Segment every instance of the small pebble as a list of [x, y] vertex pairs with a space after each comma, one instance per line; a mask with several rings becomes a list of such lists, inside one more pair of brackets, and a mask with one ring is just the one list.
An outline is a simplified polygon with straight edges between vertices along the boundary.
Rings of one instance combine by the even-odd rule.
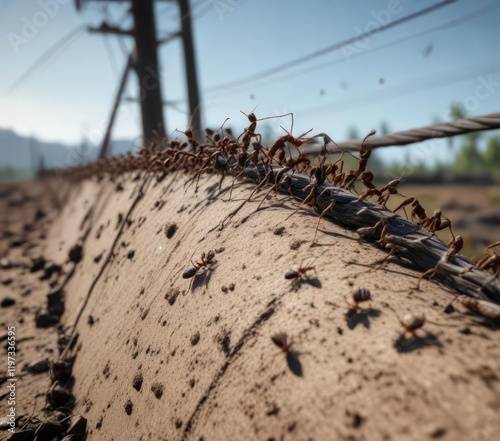
[[469, 335], [471, 334], [471, 330], [470, 328], [466, 326], [463, 326], [459, 328], [459, 332], [465, 335]]
[[16, 300], [12, 298], [8, 297], [6, 297], [0, 302], [0, 306], [3, 308], [9, 307], [14, 305], [16, 302]]

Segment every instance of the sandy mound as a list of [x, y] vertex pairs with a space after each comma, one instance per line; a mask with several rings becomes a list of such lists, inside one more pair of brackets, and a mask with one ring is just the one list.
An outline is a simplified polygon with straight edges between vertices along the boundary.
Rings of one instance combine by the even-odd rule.
[[[371, 265], [385, 255], [382, 250], [360, 240], [357, 234], [322, 220], [317, 245], [311, 248], [317, 217], [303, 210], [289, 218], [298, 204], [283, 195], [265, 202], [266, 209], [255, 212], [256, 203], [241, 204], [255, 186], [243, 183], [234, 188], [232, 202], [224, 202], [229, 192], [218, 193], [219, 178], [202, 177], [197, 194], [181, 173], [143, 186], [144, 180], [124, 177], [113, 183], [88, 180], [49, 193], [40, 186], [21, 187], [20, 194], [36, 196], [12, 208], [2, 199], [3, 224], [12, 234], [2, 238], [0, 251], [15, 266], [2, 271], [1, 299], [12, 298], [16, 302], [2, 310], [2, 331], [14, 323], [18, 342], [17, 416], [22, 423], [30, 414], [44, 419], [45, 394], [51, 383], [48, 372], [32, 374], [21, 367], [41, 357], [58, 359], [58, 329], [35, 327], [35, 313], [47, 300], [51, 280], [56, 287], [67, 275], [59, 347], [75, 357], [71, 385], [75, 401], [71, 413], [83, 415], [88, 421], [88, 440], [135, 439], [176, 440], [352, 440], [495, 439], [500, 431], [500, 400], [498, 327], [458, 305], [446, 308], [455, 295], [431, 282], [424, 282], [420, 291], [415, 290], [420, 274], [393, 261], [381, 270], [370, 270]], [[408, 333], [395, 348], [393, 341], [403, 329], [397, 316], [424, 313], [429, 321], [412, 336]], [[367, 288], [373, 297], [348, 321], [343, 313], [354, 289]], [[193, 279], [182, 278], [185, 271], [212, 249], [216, 261], [209, 272], [202, 268]], [[61, 266], [61, 270], [40, 281], [43, 271], [30, 271], [35, 254]], [[70, 250], [80, 239], [84, 256], [76, 265], [67, 261]], [[316, 267], [295, 283], [284, 274], [303, 266]], [[270, 338], [281, 332], [293, 343], [286, 354]], [[70, 351], [67, 338], [75, 322], [78, 338]], [[27, 242], [12, 247], [18, 230]], [[46, 216], [33, 220], [40, 205], [45, 206]], [[2, 396], [0, 417], [6, 415], [6, 397]]]

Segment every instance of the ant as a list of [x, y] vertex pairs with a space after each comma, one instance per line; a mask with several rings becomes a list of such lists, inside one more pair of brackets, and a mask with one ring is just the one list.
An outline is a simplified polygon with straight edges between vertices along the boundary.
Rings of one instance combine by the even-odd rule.
[[442, 257], [435, 267], [428, 270], [423, 273], [419, 279], [417, 285], [417, 289], [420, 289], [420, 283], [423, 278], [427, 278], [429, 280], [437, 274], [439, 270], [440, 266], [442, 262], [447, 262], [454, 256], [459, 253], [462, 248], [464, 243], [462, 237], [458, 235], [449, 241], [451, 242], [448, 243], [449, 249]]
[[[303, 205], [309, 204], [315, 206], [317, 205], [316, 201], [321, 197], [323, 193], [326, 189], [316, 198], [316, 191], [325, 181], [327, 176], [326, 175], [327, 165], [323, 165], [318, 167], [314, 167], [310, 172], [310, 176], [314, 177], [314, 181], [311, 181], [308, 185], [303, 188], [304, 193], [308, 190], [310, 191], [305, 198], [293, 213], [292, 213], [286, 218], [288, 219], [298, 212]], [[331, 208], [335, 207], [332, 204]], [[326, 214], [326, 212], [323, 213]]]
[[500, 245], [500, 241], [496, 242], [487, 246], [485, 251], [483, 257], [473, 265], [468, 268], [464, 269], [461, 273], [465, 273], [470, 271], [473, 269], [477, 269], [487, 271], [491, 269], [493, 273], [493, 279], [500, 276], [500, 256], [495, 250], [491, 256], [490, 250]]
[[317, 234], [319, 227], [322, 216], [323, 217], [329, 212], [334, 209], [336, 205], [336, 201], [337, 200], [333, 199], [320, 214], [315, 228], [315, 232], [312, 243], [313, 247], [316, 241]]
[[[383, 225], [382, 232], [381, 230], [380, 238], [377, 243], [384, 246], [390, 245], [390, 250], [388, 254], [384, 258], [379, 261], [379, 268], [383, 265], [396, 250], [397, 246], [397, 236], [392, 235], [387, 233], [388, 229], [388, 222], [384, 219], [380, 219], [374, 226], [370, 228], [366, 228], [363, 232], [364, 233], [360, 232], [361, 228], [357, 230], [359, 234], [365, 233], [365, 235], [373, 234], [380, 225]], [[373, 228], [373, 232], [369, 231]]]
[[239, 136], [242, 136], [243, 149], [246, 150], [250, 144], [252, 137], [259, 137], [260, 139], [260, 135], [256, 134], [255, 132], [257, 124], [257, 119], [254, 113], [252, 112], [248, 115], [241, 111], [248, 119], [250, 123], [249, 127], [244, 129], [244, 133]]
[[[390, 246], [390, 252], [382, 259], [373, 263], [379, 265], [375, 268], [377, 269], [381, 268], [384, 263], [394, 254], [398, 247], [403, 248], [407, 247], [407, 240], [402, 237], [388, 233], [388, 217], [380, 220], [371, 227], [361, 227], [356, 230], [359, 235], [365, 238], [368, 238], [374, 235], [378, 229], [382, 226], [382, 230], [380, 234], [380, 237], [377, 243], [385, 247]], [[413, 243], [428, 239], [427, 238], [412, 240]]]
[[466, 307], [481, 314], [482, 315], [494, 321], [500, 322], [500, 306], [491, 302], [483, 300], [474, 299], [465, 295], [458, 295], [453, 301], [457, 301]]
[[356, 230], [359, 235], [366, 238], [372, 237], [380, 226], [384, 226], [387, 224], [386, 223], [385, 219], [382, 219], [377, 222], [371, 227], [361, 227]]
[[[360, 196], [355, 202], [359, 203], [370, 197], [375, 195], [378, 196], [377, 202], [385, 208], [387, 209], [386, 205], [389, 198], [392, 194], [400, 194], [396, 188], [400, 183], [404, 176], [404, 174], [400, 177], [391, 181], [384, 186], [378, 189], [372, 183], [372, 175], [370, 171], [369, 173], [365, 174], [364, 178], [362, 181], [368, 188], [368, 190], [360, 194]], [[344, 181], [348, 178], [351, 180], [355, 177], [352, 172]], [[401, 205], [398, 209], [403, 208]], [[345, 185], [345, 182], [342, 184]]]
[[178, 132], [181, 133], [182, 133], [187, 137], [188, 141], [188, 143], [192, 146], [195, 151], [199, 146], [198, 142], [194, 139], [192, 130], [188, 129], [184, 131], [176, 129], [174, 130]]
[[369, 189], [376, 189], [376, 187], [373, 183], [374, 175], [370, 170], [365, 169], [361, 174], [360, 177], [362, 183]]
[[287, 333], [281, 332], [271, 336], [272, 341], [285, 355], [288, 367], [293, 374], [299, 377], [303, 377], [302, 366], [298, 358], [300, 353], [292, 349], [293, 345], [292, 339], [288, 337]]
[[[372, 152], [372, 148], [369, 144], [365, 146], [366, 141], [369, 137], [374, 135], [376, 132], [375, 130], [371, 130], [368, 134], [363, 140], [360, 147], [359, 157], [358, 164], [358, 170], [351, 170], [346, 177], [343, 182], [342, 186], [348, 190], [352, 188], [358, 178], [365, 172], [369, 157], [370, 157]], [[373, 173], [371, 178], [369, 183], [373, 178]], [[365, 177], [366, 180], [366, 174]]]
[[274, 334], [271, 338], [272, 342], [278, 347], [288, 356], [291, 352], [293, 341], [291, 338], [289, 339], [287, 334], [283, 332], [279, 332], [281, 333]]
[[394, 347], [398, 347], [406, 338], [406, 333], [411, 333], [413, 337], [418, 337], [416, 333], [418, 329], [422, 328], [427, 321], [425, 315], [422, 313], [418, 314], [406, 314], [402, 319], [397, 316], [400, 323], [403, 329], [397, 332], [393, 339], [393, 343]]
[[[342, 158], [346, 152], [348, 154], [359, 162], [359, 159], [347, 150], [345, 150], [336, 143], [327, 133], [321, 132], [316, 135], [311, 137], [310, 139], [315, 139], [323, 136], [324, 142], [323, 148], [319, 157], [321, 158], [320, 162], [320, 166], [322, 166], [326, 159], [326, 153], [332, 153], [327, 149], [326, 145], [330, 143], [334, 144], [341, 153], [340, 157], [334, 162], [328, 166], [325, 172], [326, 176], [332, 176], [331, 183], [336, 186], [338, 185], [342, 186], [348, 183], [349, 179], [346, 179], [346, 175], [350, 172], [343, 172], [344, 162]], [[366, 161], [369, 159], [365, 155]], [[362, 167], [366, 166], [366, 163], [364, 166], [362, 163]], [[365, 139], [365, 141], [368, 136], [372, 135], [368, 135]]]
[[283, 165], [285, 158], [285, 154], [286, 143], [289, 143], [296, 147], [300, 155], [302, 154], [298, 148], [306, 141], [316, 138], [318, 135], [312, 137], [308, 139], [303, 138], [314, 129], [310, 129], [297, 137], [292, 136], [294, 120], [293, 119], [293, 113], [291, 114], [292, 118], [291, 130], [289, 133], [283, 126], [279, 126], [287, 133], [285, 135], [278, 137], [269, 150], [269, 156], [272, 160], [278, 153], [277, 161], [279, 165]]
[[[223, 145], [221, 147], [215, 150], [204, 162], [199, 169], [190, 180], [191, 184], [193, 182], [197, 179], [197, 182], [195, 192], [197, 192], [200, 178], [202, 173], [210, 167], [210, 164], [213, 160], [213, 169], [217, 171], [227, 172], [230, 168], [227, 156], [223, 152]], [[188, 187], [191, 185], [190, 183]]]
[[281, 126], [280, 127], [288, 134], [278, 137], [271, 147], [269, 151], [269, 157], [272, 158], [278, 153], [278, 158], [277, 162], [281, 165], [285, 160], [285, 151], [286, 143], [289, 143], [296, 147], [299, 153], [302, 153], [298, 149], [303, 143], [305, 140], [301, 139], [313, 130], [311, 129], [305, 132], [298, 137], [295, 137], [289, 132]]
[[371, 130], [366, 136], [361, 143], [359, 156], [358, 170], [361, 174], [366, 168], [367, 163], [370, 156], [372, 152], [372, 147], [368, 144], [365, 148], [365, 143], [369, 137], [373, 136], [376, 132], [375, 130]]
[[436, 231], [440, 231], [449, 228], [451, 234], [453, 238], [455, 237], [451, 228], [451, 221], [443, 215], [440, 209], [436, 209], [432, 216], [419, 222], [419, 226], [420, 225], [425, 228], [434, 235]]
[[[285, 166], [290, 168], [291, 169], [296, 170], [301, 173], [310, 168], [311, 168], [311, 163], [310, 159], [305, 156], [303, 152], [299, 151], [299, 155], [295, 158], [290, 157], [285, 160]], [[297, 167], [302, 164], [301, 170]]]
[[397, 179], [395, 179], [391, 181], [384, 186], [379, 190], [381, 194], [380, 194], [378, 199], [377, 202], [385, 208], [387, 209], [386, 205], [389, 198], [392, 194], [398, 194], [402, 195], [398, 191], [396, 187], [399, 185], [404, 176], [404, 171], [403, 174]]
[[268, 119], [285, 117], [291, 115], [293, 119], [293, 113], [288, 113], [283, 115], [279, 115], [261, 118], [257, 119], [253, 111], [248, 115], [242, 111], [239, 111], [247, 117], [250, 123], [249, 127], [244, 129], [243, 134], [239, 136], [242, 137], [243, 150], [246, 151], [248, 148], [253, 137], [258, 138], [258, 142], [261, 143], [261, 135], [255, 133], [257, 122]]
[[363, 310], [358, 304], [362, 302], [371, 300], [371, 294], [369, 290], [365, 288], [359, 288], [352, 292], [352, 299], [354, 303], [353, 305], [344, 298], [349, 307], [344, 310], [344, 316], [348, 319], [352, 318], [356, 314], [358, 310]]
[[315, 272], [317, 278], [317, 273], [315, 267], [313, 266], [308, 266], [304, 267], [303, 268], [302, 263], [297, 270], [291, 270], [286, 273], [285, 274], [285, 279], [292, 280], [291, 284], [292, 288], [298, 288], [303, 281], [305, 275], [307, 279], [306, 273], [312, 270]]
[[410, 204], [412, 205], [411, 218], [412, 220], [419, 219], [419, 222], [425, 221], [428, 217], [424, 209], [419, 202], [415, 197], [409, 197], [404, 200], [399, 206], [395, 208], [393, 212], [395, 213], [402, 208], [407, 216], [405, 207]]
[[204, 267], [211, 269], [213, 265], [218, 261], [214, 260], [215, 254], [214, 250], [207, 253], [203, 252], [201, 256], [201, 260], [194, 262], [191, 260], [192, 267], [185, 270], [181, 276], [185, 279], [192, 278]]
[[[205, 128], [205, 134], [206, 140], [211, 142], [213, 144], [217, 144], [221, 142], [226, 142], [226, 143], [230, 141], [230, 139], [224, 136], [224, 126], [227, 121], [231, 119], [230, 118], [226, 118], [223, 123], [220, 127], [216, 133], [213, 129]], [[232, 133], [229, 129], [225, 129], [229, 134], [232, 139]]]
[[489, 250], [494, 248], [500, 246], [500, 241], [496, 242], [486, 247], [485, 255], [476, 263], [477, 268], [484, 270], [492, 269], [496, 278], [500, 276], [500, 255], [495, 252], [493, 255], [489, 255]]

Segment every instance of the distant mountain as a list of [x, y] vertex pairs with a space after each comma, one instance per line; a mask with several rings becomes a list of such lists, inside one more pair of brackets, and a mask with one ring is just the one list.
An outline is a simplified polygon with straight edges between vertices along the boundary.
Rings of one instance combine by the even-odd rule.
[[[0, 129], [0, 166], [9, 166], [15, 169], [26, 171], [31, 175], [38, 169], [40, 164], [43, 163], [44, 168], [60, 168], [84, 164], [92, 161], [96, 159], [98, 155], [98, 148], [88, 144], [76, 145], [69, 145], [40, 141], [34, 138], [23, 137], [10, 130]], [[118, 140], [111, 143], [111, 151], [113, 154], [124, 153], [133, 149], [133, 141], [123, 140]]]

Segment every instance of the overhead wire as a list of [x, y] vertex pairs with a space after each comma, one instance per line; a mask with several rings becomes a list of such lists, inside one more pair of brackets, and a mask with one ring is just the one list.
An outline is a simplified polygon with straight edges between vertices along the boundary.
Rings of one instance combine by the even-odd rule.
[[334, 44], [273, 67], [237, 80], [232, 81], [213, 86], [207, 87], [204, 92], [213, 91], [218, 91], [252, 82], [275, 74], [317, 58], [368, 37], [399, 25], [401, 24], [432, 12], [443, 7], [457, 2], [459, 0], [444, 0], [438, 3], [410, 14], [361, 34], [355, 36], [341, 41]]
[[[430, 28], [412, 34], [395, 40], [351, 55], [351, 59], [356, 59], [365, 55], [371, 54], [400, 44], [425, 35], [460, 25], [469, 20], [478, 16], [491, 6], [491, 2], [481, 8], [463, 16]], [[256, 89], [267, 85], [286, 81], [292, 78], [306, 74], [310, 72], [322, 69], [345, 62], [345, 57], [334, 59], [318, 65], [308, 67], [279, 76], [267, 79], [263, 81], [259, 81], [252, 85], [252, 89]], [[229, 95], [240, 93], [248, 90], [248, 86], [242, 86], [229, 87], [223, 95], [217, 94], [212, 100], [222, 99]], [[216, 91], [206, 91], [206, 95], [212, 95]]]
[[27, 70], [14, 81], [7, 89], [6, 94], [9, 94], [15, 90], [29, 78], [33, 73], [44, 65], [55, 56], [73, 43], [84, 34], [86, 25], [80, 25], [64, 35], [45, 51], [29, 66]]
[[[107, 56], [114, 74], [116, 76], [120, 75], [119, 74], [116, 57], [115, 56], [109, 40], [109, 35], [104, 32], [102, 36], [103, 38], [103, 42]], [[113, 21], [110, 18], [110, 13], [107, 5], [102, 4], [98, 2], [98, 7], [99, 11], [103, 17], [104, 21], [109, 23]]]
[[327, 103], [317, 106], [296, 110], [296, 113], [307, 114], [337, 107], [343, 109], [362, 107], [376, 102], [425, 90], [425, 91], [469, 80], [479, 75], [487, 73], [498, 72], [500, 68], [499, 62], [480, 67], [472, 66], [469, 70], [465, 71], [456, 72], [456, 69], [449, 71], [444, 75], [432, 75], [422, 78], [416, 79], [412, 79], [408, 82], [411, 86], [404, 85], [396, 87], [391, 90], [384, 89], [369, 96], [365, 95], [358, 99], [351, 99], [334, 103]]

